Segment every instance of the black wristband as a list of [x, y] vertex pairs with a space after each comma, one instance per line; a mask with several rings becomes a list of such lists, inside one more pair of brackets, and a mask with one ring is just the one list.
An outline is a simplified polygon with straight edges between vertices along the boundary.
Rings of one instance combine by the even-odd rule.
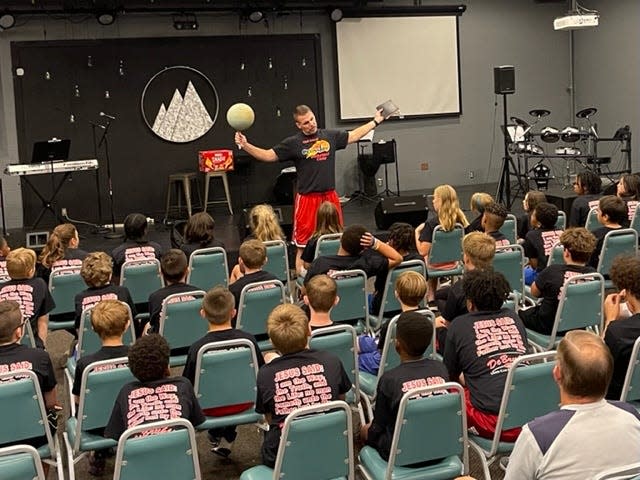
[[377, 121], [375, 118], [371, 120], [374, 122], [374, 123], [376, 127], [380, 125], [381, 122]]

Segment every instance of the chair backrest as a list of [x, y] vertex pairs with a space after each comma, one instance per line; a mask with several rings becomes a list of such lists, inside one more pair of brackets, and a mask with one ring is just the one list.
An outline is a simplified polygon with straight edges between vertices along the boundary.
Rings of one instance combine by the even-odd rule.
[[608, 274], [615, 258], [619, 255], [636, 255], [638, 246], [638, 234], [634, 229], [628, 228], [626, 229], [620, 229], [611, 231], [606, 234], [602, 247], [597, 268], [598, 272], [604, 275]]
[[551, 335], [552, 345], [557, 333], [590, 327], [596, 327], [602, 330], [604, 293], [604, 278], [598, 272], [573, 276], [567, 279], [561, 289], [559, 303]]
[[565, 264], [563, 255], [564, 249], [563, 245], [558, 242], [553, 247], [548, 257], [548, 261], [547, 266], [554, 264]]
[[620, 467], [615, 467], [599, 473], [592, 480], [640, 480], [640, 462]]
[[585, 223], [585, 228], [592, 232], [601, 227], [603, 225], [597, 220], [598, 207], [592, 207], [587, 215], [587, 219]]
[[45, 476], [40, 458], [37, 451], [33, 446], [27, 445], [15, 445], [8, 447], [0, 448], [0, 477], [4, 480], [22, 480], [26, 479], [41, 480], [45, 480]]
[[[351, 480], [355, 479], [354, 466], [353, 427], [350, 407], [343, 401], [333, 401], [327, 403], [299, 408], [290, 413], [286, 418], [282, 432], [273, 474], [273, 479], [284, 478], [314, 480], [345, 478]], [[321, 455], [309, 455], [309, 452], [317, 451], [320, 446], [323, 450]]]
[[493, 266], [494, 270], [503, 274], [507, 280], [512, 290], [518, 292], [518, 294], [524, 294], [524, 251], [522, 246], [518, 244], [511, 244], [513, 245], [501, 246], [496, 247], [496, 252], [493, 261]]
[[[137, 480], [143, 478], [166, 478], [169, 472], [171, 478], [191, 479], [200, 480], [201, 476], [194, 428], [186, 419], [177, 419], [160, 421], [136, 426], [125, 431], [118, 442], [113, 480]], [[148, 431], [155, 432], [149, 436]]]
[[620, 401], [636, 401], [640, 399], [640, 337], [635, 341], [630, 358], [624, 382]]
[[170, 345], [172, 350], [180, 348], [185, 348], [190, 346], [207, 332], [207, 322], [200, 315], [200, 311], [202, 307], [202, 300], [206, 293], [201, 290], [195, 290], [190, 292], [178, 293], [170, 295], [163, 300], [158, 333], [164, 337]]
[[120, 285], [128, 288], [134, 304], [147, 303], [150, 294], [163, 287], [164, 283], [160, 269], [160, 262], [156, 259], [147, 259], [145, 260], [126, 261], [122, 266], [120, 280]]
[[630, 228], [634, 229], [636, 232], [640, 234], [640, 219], [639, 208], [635, 208], [630, 224]]
[[400, 311], [401, 307], [399, 302], [395, 295], [395, 283], [399, 275], [404, 272], [410, 270], [415, 271], [427, 278], [426, 264], [421, 260], [408, 260], [401, 263], [394, 268], [388, 271], [384, 289], [382, 293], [379, 315], [381, 318], [388, 312], [395, 312]]
[[[93, 329], [91, 322], [91, 317], [92, 307], [82, 311], [80, 326], [78, 330], [78, 341], [76, 358], [78, 359], [85, 355], [98, 351], [102, 347], [102, 342], [99, 336]], [[128, 304], [124, 302], [119, 302], [127, 308], [130, 320], [129, 327], [123, 334], [123, 345], [132, 345], [135, 340], [135, 328], [132, 313]]]
[[227, 287], [229, 282], [229, 274], [227, 256], [226, 251], [221, 247], [212, 247], [195, 250], [190, 256], [189, 261], [189, 271], [187, 283], [200, 289], [206, 291], [217, 285], [222, 285]]
[[282, 240], [275, 240], [271, 241], [263, 242], [267, 250], [267, 262], [262, 269], [275, 275], [277, 279], [286, 284], [289, 279], [289, 265], [287, 248], [286, 243]]
[[464, 234], [464, 229], [461, 224], [456, 224], [453, 229], [449, 231], [445, 231], [441, 225], [436, 226], [433, 232], [432, 245], [428, 257], [428, 263], [432, 264], [453, 262], [462, 260], [462, 241]]
[[49, 280], [49, 290], [55, 302], [56, 306], [49, 314], [54, 315], [75, 312], [75, 295], [86, 289], [86, 285], [79, 272], [77, 267], [64, 267], [52, 270]]
[[331, 352], [339, 358], [354, 387], [357, 396], [355, 400], [359, 400], [359, 391], [358, 361], [357, 354], [358, 350], [357, 343], [357, 334], [355, 328], [350, 325], [333, 325], [333, 326], [317, 329], [313, 331], [310, 339], [310, 348], [318, 350], [327, 351]]
[[[253, 408], [256, 396], [256, 380], [258, 369], [258, 362], [254, 344], [249, 339], [237, 339], [227, 341], [213, 342], [203, 345], [199, 350], [197, 355], [194, 385], [194, 389], [200, 405], [204, 409], [235, 405], [247, 405], [247, 408]], [[225, 382], [234, 388], [220, 388]]]
[[502, 226], [499, 231], [505, 235], [511, 244], [517, 244], [517, 217], [513, 214], [508, 214]]
[[20, 341], [21, 344], [32, 348], [36, 348], [35, 339], [31, 325], [29, 321], [24, 323], [23, 335]]
[[[394, 467], [403, 467], [456, 455], [462, 458], [465, 472], [468, 471], [468, 450], [466, 416], [463, 387], [454, 382], [440, 384], [410, 390], [403, 395], [399, 407], [390, 452], [386, 478], [392, 478], [391, 472]], [[438, 432], [437, 434], [425, 435], [426, 424], [431, 432]]]
[[566, 228], [566, 214], [563, 210], [558, 210], [558, 216], [554, 228], [557, 230], [565, 230]]
[[339, 249], [342, 233], [336, 233], [334, 234], [325, 234], [320, 236], [317, 241], [314, 255], [314, 259], [320, 256], [329, 255], [336, 255]]
[[356, 325], [359, 320], [363, 320], [368, 324], [368, 301], [366, 289], [367, 287], [367, 277], [365, 272], [361, 270], [349, 270], [336, 273], [333, 277], [337, 285], [337, 293], [340, 299], [338, 304], [331, 309], [331, 317], [334, 322]]
[[266, 321], [269, 314], [276, 306], [285, 302], [286, 295], [284, 284], [278, 280], [270, 280], [266, 281], [251, 283], [245, 286], [241, 292], [237, 318], [236, 328], [241, 329], [254, 335], [260, 335], [264, 336], [267, 332]]

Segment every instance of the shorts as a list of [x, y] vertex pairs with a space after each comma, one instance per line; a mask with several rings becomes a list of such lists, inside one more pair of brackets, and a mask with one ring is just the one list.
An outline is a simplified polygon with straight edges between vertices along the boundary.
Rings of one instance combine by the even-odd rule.
[[[469, 390], [466, 388], [464, 389], [467, 420], [467, 428], [474, 428], [482, 438], [492, 439], [495, 432], [498, 415], [482, 411], [473, 406], [471, 402]], [[507, 430], [503, 430], [499, 439], [504, 442], [515, 442], [521, 431], [521, 426]]]
[[328, 201], [332, 203], [336, 206], [339, 216], [341, 225], [343, 221], [342, 211], [338, 195], [335, 190], [323, 192], [315, 192], [303, 194], [296, 194], [294, 205], [294, 213], [293, 240], [297, 247], [303, 248], [309, 239], [314, 233], [316, 225], [316, 214], [321, 202]]

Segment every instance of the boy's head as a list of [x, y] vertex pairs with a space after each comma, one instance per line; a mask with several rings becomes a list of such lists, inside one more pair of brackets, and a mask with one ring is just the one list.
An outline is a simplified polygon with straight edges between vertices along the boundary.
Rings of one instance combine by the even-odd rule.
[[129, 308], [125, 304], [118, 300], [103, 300], [93, 307], [91, 311], [91, 322], [93, 329], [102, 340], [109, 338], [119, 338], [121, 339], [131, 320]]
[[149, 382], [168, 377], [170, 374], [169, 366], [170, 348], [166, 340], [160, 334], [151, 334], [142, 336], [130, 347], [128, 355], [129, 367], [134, 376], [141, 382]]
[[305, 286], [306, 290], [306, 294], [304, 299], [305, 303], [309, 305], [313, 311], [320, 313], [326, 313], [330, 311], [332, 307], [336, 304], [338, 299], [337, 294], [337, 285], [334, 279], [325, 274], [313, 276]]
[[628, 218], [628, 211], [625, 202], [619, 197], [611, 195], [602, 197], [599, 201], [599, 215], [598, 219], [604, 224], [603, 220], [613, 224], [623, 224]]
[[0, 235], [0, 256], [2, 257], [6, 257], [11, 250], [11, 249], [5, 237]]
[[265, 244], [258, 240], [252, 239], [253, 240], [248, 240], [242, 243], [239, 250], [239, 258], [247, 269], [258, 269], [263, 267], [267, 259], [267, 254]]
[[624, 256], [617, 256], [614, 260], [610, 272], [610, 276], [613, 283], [620, 291], [624, 290], [627, 295], [632, 295], [636, 300], [640, 300], [640, 259], [634, 255], [628, 255]]
[[0, 301], [0, 345], [11, 343], [17, 340], [16, 332], [23, 322], [23, 316], [18, 302], [11, 300]]
[[481, 222], [485, 232], [494, 232], [499, 230], [503, 225], [508, 213], [506, 208], [502, 204], [495, 202], [490, 202], [485, 207], [483, 217]]
[[550, 229], [554, 228], [558, 218], [558, 208], [554, 205], [550, 203], [546, 202], [540, 202], [535, 208], [533, 212], [533, 217], [539, 224], [541, 228], [546, 229]]
[[476, 311], [499, 311], [512, 290], [503, 274], [492, 269], [476, 269], [465, 273], [463, 280], [463, 289], [466, 300], [471, 303]]
[[410, 308], [417, 308], [426, 295], [427, 289], [427, 282], [423, 275], [415, 271], [409, 270], [400, 274], [397, 278], [394, 286], [397, 297], [402, 304]]
[[495, 255], [496, 243], [494, 239], [486, 233], [478, 232], [472, 232], [463, 237], [463, 258], [467, 270], [470, 270], [469, 265], [473, 268], [482, 269], [486, 269], [491, 267]]
[[564, 231], [560, 237], [560, 242], [565, 249], [570, 253], [572, 261], [585, 264], [589, 261], [596, 247], [597, 241], [594, 235], [583, 227], [571, 228]]
[[296, 305], [292, 304], [282, 304], [275, 307], [269, 315], [267, 321], [267, 327], [269, 338], [276, 349], [282, 354], [286, 354], [298, 352], [304, 350], [307, 346], [310, 330], [308, 320], [302, 309]]
[[161, 272], [166, 283], [171, 284], [179, 283], [185, 279], [188, 268], [188, 263], [186, 255], [182, 250], [176, 249], [170, 249], [161, 257]]
[[433, 326], [430, 320], [423, 314], [413, 311], [401, 313], [396, 324], [396, 349], [404, 351], [409, 357], [418, 358], [422, 356], [432, 341], [433, 333]]
[[11, 251], [6, 257], [7, 273], [11, 279], [15, 280], [30, 279], [35, 273], [36, 254], [33, 250], [25, 248], [20, 248]]
[[416, 249], [414, 229], [410, 224], [402, 222], [395, 222], [390, 226], [389, 231], [388, 243], [398, 252], [408, 252]]
[[346, 227], [344, 231], [341, 240], [341, 247], [351, 256], [357, 256], [362, 252], [363, 248], [360, 243], [362, 237], [367, 231], [363, 225], [357, 224]]
[[126, 239], [136, 241], [143, 240], [146, 235], [147, 231], [147, 218], [143, 215], [139, 213], [133, 213], [126, 216], [124, 223], [124, 231]]
[[92, 252], [82, 261], [82, 265], [80, 273], [86, 284], [90, 287], [99, 287], [107, 285], [110, 281], [112, 276], [112, 258], [107, 254], [103, 252]]
[[207, 319], [210, 324], [221, 325], [231, 321], [235, 314], [235, 301], [232, 293], [225, 287], [221, 286], [217, 286], [207, 291], [202, 302], [202, 309], [201, 314]]

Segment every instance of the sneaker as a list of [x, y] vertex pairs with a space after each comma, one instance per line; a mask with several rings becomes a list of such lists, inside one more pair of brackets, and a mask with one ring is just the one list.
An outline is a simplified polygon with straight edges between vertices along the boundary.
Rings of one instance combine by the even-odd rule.
[[96, 452], [92, 452], [89, 458], [89, 467], [88, 471], [90, 475], [95, 476], [100, 476], [104, 475], [105, 469], [106, 460], [104, 455], [99, 455], [101, 454], [96, 455]]
[[215, 437], [208, 433], [209, 443], [211, 447], [211, 451], [219, 456], [224, 458], [228, 458], [231, 453], [231, 448], [230, 450], [231, 443], [226, 440], [225, 438]]

